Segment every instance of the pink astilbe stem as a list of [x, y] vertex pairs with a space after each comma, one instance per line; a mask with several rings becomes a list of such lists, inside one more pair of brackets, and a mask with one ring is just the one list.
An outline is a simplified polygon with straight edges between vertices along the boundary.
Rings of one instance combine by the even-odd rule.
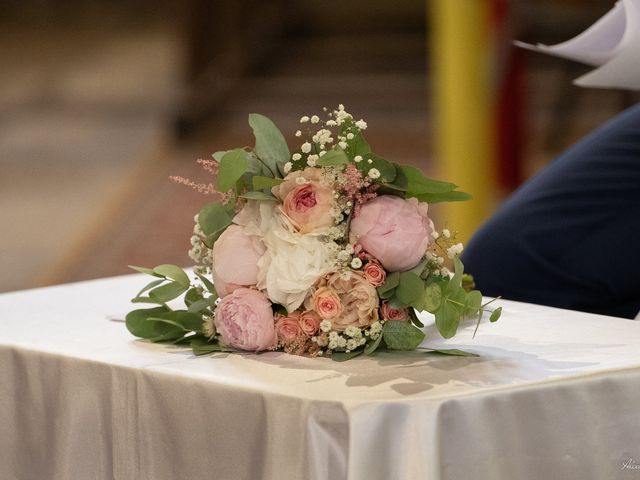
[[196, 162], [200, 165], [201, 165], [204, 170], [213, 175], [217, 175], [218, 173], [219, 166], [218, 162], [214, 160], [204, 159], [197, 159]]
[[169, 178], [173, 181], [180, 184], [190, 187], [196, 190], [200, 193], [210, 195], [217, 195], [222, 197], [222, 194], [217, 190], [213, 184], [196, 183], [189, 179], [185, 177], [179, 176], [170, 176]]

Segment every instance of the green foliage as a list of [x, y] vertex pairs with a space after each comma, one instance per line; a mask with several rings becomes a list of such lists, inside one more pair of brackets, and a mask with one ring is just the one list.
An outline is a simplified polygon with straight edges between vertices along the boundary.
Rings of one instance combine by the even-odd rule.
[[394, 272], [387, 275], [384, 285], [377, 287], [378, 295], [383, 299], [387, 299], [392, 297], [399, 283], [400, 277], [400, 272]]
[[441, 305], [434, 313], [437, 329], [443, 338], [451, 338], [456, 334], [461, 316], [461, 311], [456, 305], [450, 302], [448, 298], [445, 298]]
[[163, 285], [156, 287], [149, 291], [149, 298], [156, 303], [163, 304], [178, 297], [187, 291], [189, 287], [174, 281], [172, 281]]
[[164, 278], [160, 278], [160, 279], [152, 281], [149, 283], [138, 292], [135, 298], [141, 298], [142, 294], [154, 287], [164, 282], [165, 280]]
[[459, 191], [450, 191], [452, 192], [440, 193], [428, 193], [417, 195], [410, 195], [416, 198], [420, 201], [432, 204], [445, 202], [449, 202], [466, 201], [472, 199], [471, 195], [465, 192]]
[[225, 192], [231, 189], [236, 190], [236, 185], [247, 169], [248, 164], [247, 163], [246, 152], [241, 149], [236, 149], [226, 152], [219, 162], [219, 167], [217, 179], [218, 183], [218, 187], [221, 192]]
[[196, 273], [196, 275], [207, 289], [210, 293], [217, 297], [217, 292], [214, 285], [208, 278], [203, 275]]
[[423, 280], [416, 273], [408, 271], [400, 273], [398, 286], [395, 291], [395, 297], [403, 303], [419, 310], [423, 310], [425, 288]]
[[351, 161], [358, 155], [365, 157], [364, 156], [372, 152], [371, 147], [365, 139], [361, 131], [357, 128], [352, 119], [348, 119], [343, 122], [340, 135], [345, 136], [349, 133], [353, 133], [354, 138], [347, 142], [347, 148], [345, 152]]
[[[368, 153], [363, 156], [363, 160], [355, 164], [358, 169], [366, 177], [369, 171], [373, 168], [377, 169], [380, 173], [380, 177], [374, 181], [376, 182], [384, 184], [389, 184], [393, 182], [396, 176], [396, 168], [392, 163], [379, 156], [372, 153]], [[370, 159], [372, 163], [368, 163]]]
[[203, 315], [183, 310], [176, 310], [174, 311], [165, 312], [156, 316], [150, 316], [147, 320], [163, 322], [182, 329], [183, 332], [191, 332], [202, 333], [202, 316]]
[[271, 189], [271, 188], [280, 184], [285, 180], [281, 179], [256, 175], [252, 177], [252, 185], [254, 190]]
[[238, 196], [249, 200], [270, 201], [277, 201], [277, 198], [270, 194], [265, 193], [261, 191], [250, 191]]
[[421, 201], [429, 203], [436, 203], [448, 201], [461, 201], [471, 199], [470, 195], [464, 192], [456, 191], [457, 185], [452, 183], [439, 181], [427, 178], [419, 169], [410, 165], [404, 165], [399, 167], [404, 176], [403, 181], [406, 179], [406, 198], [414, 197]]
[[162, 276], [162, 277], [171, 279], [183, 286], [187, 287], [190, 285], [190, 281], [187, 275], [184, 270], [179, 267], [175, 265], [168, 264], [165, 264], [154, 267], [153, 272], [158, 275]]
[[184, 298], [185, 304], [188, 308], [189, 307], [193, 304], [203, 299], [203, 297], [201, 291], [197, 288], [194, 287], [189, 289], [186, 293]]
[[345, 165], [349, 163], [349, 159], [346, 154], [342, 149], [336, 147], [330, 150], [324, 155], [317, 160], [317, 165], [322, 166]]
[[414, 350], [424, 340], [425, 336], [424, 332], [414, 326], [410, 322], [400, 321], [388, 321], [384, 323], [383, 332], [383, 336], [385, 344], [389, 349], [396, 350]]
[[425, 289], [424, 306], [425, 310], [430, 312], [434, 312], [440, 307], [442, 300], [442, 291], [438, 283], [430, 283]]
[[190, 343], [193, 353], [198, 356], [209, 354], [217, 352], [230, 352], [234, 350], [224, 346], [216, 342], [211, 341], [204, 337], [195, 337]]
[[368, 356], [372, 356], [378, 349], [381, 345], [382, 344], [383, 336], [381, 333], [376, 339], [367, 343], [364, 349], [364, 354]]
[[129, 265], [127, 266], [132, 269], [141, 273], [157, 277], [162, 277], [162, 275], [158, 274], [151, 269], [149, 268], [137, 266]]
[[472, 352], [468, 352], [458, 349], [424, 349], [426, 354], [434, 354], [454, 356], [473, 357], [477, 357], [480, 356]]
[[173, 312], [167, 307], [154, 307], [156, 308], [134, 310], [128, 314], [125, 319], [128, 330], [134, 335], [141, 338], [147, 339], [153, 342], [168, 341], [179, 339], [184, 335], [184, 329], [177, 325], [168, 322], [155, 320], [153, 319], [161, 318]]
[[225, 207], [222, 204], [214, 202], [215, 203], [210, 203], [201, 209], [198, 216], [198, 222], [201, 228], [207, 237], [204, 243], [211, 248], [217, 239], [232, 222], [232, 217]]
[[332, 352], [331, 357], [332, 360], [340, 362], [346, 361], [356, 357], [362, 354], [364, 351], [363, 349], [359, 349], [357, 350], [351, 351], [347, 353], [348, 352]]
[[502, 311], [502, 307], [498, 307], [491, 313], [490, 318], [490, 322], [495, 322], [500, 318]]
[[268, 117], [254, 113], [249, 115], [249, 124], [253, 131], [256, 141], [254, 152], [262, 162], [264, 162], [272, 177], [276, 177], [281, 170], [282, 166], [290, 159], [291, 155], [284, 137], [281, 132], [277, 127]]

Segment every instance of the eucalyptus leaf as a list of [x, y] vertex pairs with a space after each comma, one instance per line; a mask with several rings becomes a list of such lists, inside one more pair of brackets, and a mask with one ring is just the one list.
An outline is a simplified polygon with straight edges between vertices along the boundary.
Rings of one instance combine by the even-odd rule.
[[425, 349], [425, 353], [430, 354], [436, 354], [453, 356], [474, 357], [479, 357], [479, 355], [471, 352], [467, 352], [459, 349]]
[[368, 356], [370, 356], [374, 354], [381, 344], [382, 343], [383, 335], [379, 335], [375, 341], [367, 343], [364, 349], [364, 354]]
[[452, 192], [440, 193], [409, 194], [406, 195], [409, 197], [414, 197], [420, 201], [432, 204], [446, 202], [467, 201], [473, 198], [471, 195], [465, 192], [461, 191], [450, 191]]
[[191, 346], [193, 352], [196, 356], [200, 356], [218, 352], [224, 351], [223, 347], [217, 343], [206, 343], [202, 344], [196, 343], [192, 341]]
[[392, 295], [394, 290], [398, 285], [400, 277], [400, 272], [395, 272], [388, 274], [384, 284], [376, 288], [380, 297], [384, 299], [388, 298]]
[[457, 189], [457, 185], [448, 182], [444, 182], [427, 178], [420, 169], [410, 165], [402, 165], [400, 168], [404, 174], [407, 182], [407, 195], [414, 196], [424, 194], [446, 193], [451, 192]]
[[147, 322], [154, 325], [154, 328], [160, 328], [160, 326], [164, 326], [167, 330], [162, 333], [149, 339], [150, 341], [155, 343], [164, 342], [171, 342], [182, 339], [184, 336], [184, 330], [176, 326], [170, 324], [166, 322], [161, 322], [151, 320]]
[[166, 302], [159, 301], [147, 296], [138, 296], [131, 299], [131, 303], [147, 303], [163, 305]]
[[202, 208], [198, 215], [198, 223], [207, 237], [205, 243], [208, 247], [212, 247], [213, 244], [224, 230], [232, 223], [232, 218], [231, 216], [222, 204], [213, 202]]
[[349, 163], [349, 159], [343, 149], [335, 148], [330, 150], [324, 155], [317, 160], [316, 164], [319, 166], [345, 165]]
[[223, 157], [228, 151], [217, 151], [212, 154], [212, 157], [218, 162], [220, 162]]
[[149, 297], [156, 301], [160, 302], [165, 303], [178, 297], [182, 294], [187, 291], [188, 287], [186, 287], [177, 282], [174, 281], [155, 288], [149, 291]]
[[181, 285], [187, 287], [190, 285], [190, 280], [186, 273], [179, 267], [175, 265], [168, 264], [165, 264], [154, 267], [153, 271], [158, 274], [171, 279], [175, 281]]
[[274, 178], [256, 175], [252, 177], [252, 185], [254, 190], [269, 189], [280, 184], [285, 180], [282, 179]]
[[[391, 183], [393, 182], [396, 176], [396, 168], [392, 163], [379, 156], [372, 153], [368, 153], [363, 156], [363, 160], [355, 164], [359, 170], [363, 173], [364, 176], [367, 176], [369, 171], [374, 168], [378, 170], [380, 174], [379, 178], [375, 179], [376, 182], [384, 184]], [[370, 159], [372, 163], [368, 163]]]
[[352, 119], [348, 119], [343, 122], [341, 130], [341, 135], [346, 137], [348, 133], [353, 133], [353, 138], [347, 141], [347, 148], [345, 151], [350, 159], [353, 160], [356, 155], [364, 156], [372, 152], [371, 147], [365, 139], [360, 129], [356, 127]]
[[194, 331], [192, 332], [202, 333], [202, 315], [197, 313], [191, 312], [183, 310], [165, 312], [148, 320], [163, 321], [165, 322], [181, 328], [185, 331], [189, 332]]
[[193, 353], [197, 356], [204, 355], [217, 352], [232, 352], [237, 351], [234, 349], [221, 344], [214, 340], [211, 340], [203, 336], [198, 335], [191, 342], [191, 346]]
[[153, 269], [144, 267], [129, 265], [128, 266], [128, 267], [140, 273], [141, 273], [157, 277], [162, 277], [162, 276], [154, 272]]
[[450, 279], [449, 283], [450, 287], [457, 289], [461, 288], [462, 284], [462, 276], [464, 272], [464, 267], [460, 258], [456, 256], [453, 260], [454, 268], [454, 276]]
[[436, 311], [440, 306], [442, 301], [442, 291], [440, 287], [437, 283], [431, 283], [425, 288], [424, 306], [427, 311], [432, 313]]
[[438, 309], [434, 312], [436, 327], [443, 338], [451, 338], [456, 334], [460, 319], [460, 312], [456, 309], [454, 305], [447, 301], [443, 301]]
[[186, 293], [184, 298], [185, 304], [188, 307], [192, 304], [203, 299], [203, 297], [201, 293], [197, 288], [194, 287], [189, 289]]
[[135, 298], [140, 298], [142, 294], [154, 287], [164, 282], [165, 280], [164, 278], [160, 278], [160, 279], [152, 281], [149, 283], [144, 287], [137, 293]]
[[196, 273], [196, 275], [200, 280], [208, 291], [214, 295], [217, 296], [217, 292], [213, 283], [213, 282], [203, 275], [198, 273]]
[[364, 351], [363, 349], [359, 349], [349, 352], [350, 353], [344, 352], [332, 352], [331, 357], [332, 360], [340, 362], [352, 359], [362, 354]]
[[225, 153], [219, 163], [219, 168], [217, 177], [218, 187], [221, 192], [226, 192], [235, 187], [237, 182], [247, 170], [247, 166], [246, 152], [241, 149], [235, 149]]
[[465, 312], [467, 315], [472, 314], [477, 314], [481, 308], [482, 300], [482, 295], [480, 291], [474, 290], [466, 293], [466, 299], [465, 303], [467, 312]]
[[410, 322], [402, 321], [388, 321], [384, 323], [383, 332], [383, 337], [386, 345], [389, 349], [396, 350], [414, 350], [424, 340], [425, 336], [424, 332], [414, 326]]
[[278, 199], [272, 195], [265, 193], [261, 191], [250, 191], [238, 196], [249, 200], [270, 201], [277, 201]]
[[290, 160], [291, 155], [284, 137], [278, 128], [268, 117], [254, 113], [249, 115], [249, 123], [256, 139], [255, 152], [258, 157], [267, 165], [273, 176], [276, 176], [278, 169], [278, 164], [283, 164]]
[[179, 329], [184, 332], [188, 332], [190, 330], [185, 329], [182, 325], [175, 321], [170, 319], [166, 319], [158, 317], [150, 317], [146, 320], [149, 322], [158, 322], [173, 326]]
[[134, 336], [147, 339], [157, 336], [159, 333], [152, 324], [146, 321], [148, 317], [154, 317], [170, 311], [168, 307], [164, 306], [151, 308], [134, 310], [128, 313], [125, 318], [126, 327]]
[[399, 283], [395, 291], [396, 297], [402, 302], [415, 308], [422, 309], [425, 290], [423, 281], [418, 274], [409, 271], [400, 273]]
[[207, 300], [209, 299], [203, 299], [194, 302], [189, 305], [188, 306], [188, 311], [194, 313], [202, 313], [203, 311], [211, 306], [209, 301]]

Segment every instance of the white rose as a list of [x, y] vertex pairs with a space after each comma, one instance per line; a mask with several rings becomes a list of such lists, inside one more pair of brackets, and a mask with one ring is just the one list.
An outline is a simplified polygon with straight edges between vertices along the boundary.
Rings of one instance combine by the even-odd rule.
[[244, 226], [247, 233], [261, 236], [267, 250], [258, 262], [258, 289], [266, 291], [271, 302], [282, 304], [290, 312], [296, 310], [303, 302], [309, 293], [312, 286], [323, 276], [335, 269], [334, 260], [335, 256], [331, 250], [332, 242], [323, 241], [320, 234], [300, 234], [282, 212], [276, 203], [250, 201], [234, 219], [235, 223]]

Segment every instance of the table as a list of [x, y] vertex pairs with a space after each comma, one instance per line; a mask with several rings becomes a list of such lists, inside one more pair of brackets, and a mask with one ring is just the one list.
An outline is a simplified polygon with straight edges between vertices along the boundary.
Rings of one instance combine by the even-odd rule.
[[421, 353], [381, 354], [340, 364], [324, 358], [310, 359], [272, 352], [258, 355], [223, 354], [197, 358], [183, 348], [148, 343], [131, 337], [122, 322], [114, 321], [130, 308], [128, 300], [147, 280], [139, 274], [0, 295], [0, 479], [248, 479], [595, 479], [640, 478], [640, 420], [640, 322], [505, 301], [503, 317], [496, 325], [483, 322], [474, 340], [471, 323], [449, 342], [437, 338], [429, 324], [425, 329], [433, 334], [426, 344], [435, 347], [460, 348], [478, 353], [481, 357], [446, 357]]

